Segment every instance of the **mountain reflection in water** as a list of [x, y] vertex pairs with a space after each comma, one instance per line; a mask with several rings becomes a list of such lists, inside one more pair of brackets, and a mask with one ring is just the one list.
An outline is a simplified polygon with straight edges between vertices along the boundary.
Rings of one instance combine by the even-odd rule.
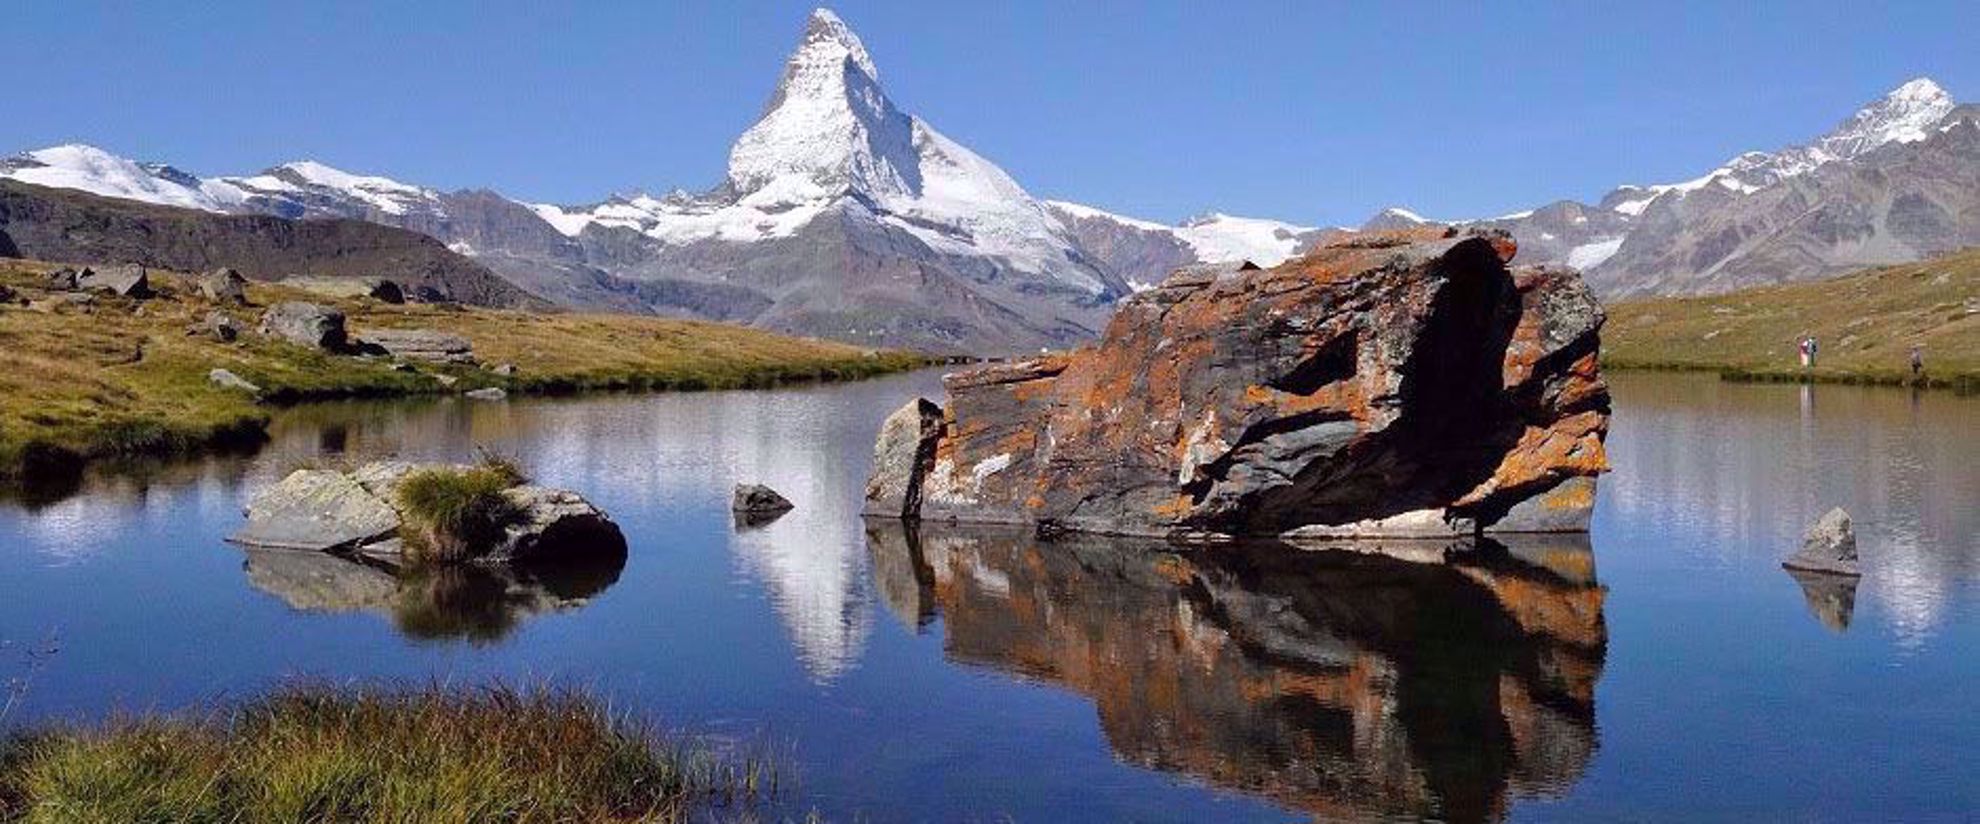
[[873, 521], [867, 534], [879, 596], [901, 621], [921, 631], [939, 614], [948, 657], [1066, 686], [1093, 699], [1111, 748], [1126, 762], [1186, 775], [1328, 817], [1407, 816], [1462, 821], [1498, 819], [1515, 796], [1556, 796], [1575, 784], [1596, 750], [1594, 691], [1605, 660], [1604, 588], [1595, 582], [1587, 536], [1525, 536], [1428, 564], [1357, 552], [1303, 550], [1277, 545], [1179, 549], [1157, 541], [1091, 537], [1038, 540], [1024, 532]]
[[500, 641], [524, 621], [538, 615], [580, 608], [618, 580], [626, 562], [625, 554], [590, 557], [579, 562], [507, 567], [468, 565], [428, 568], [401, 567], [376, 559], [297, 550], [242, 548], [247, 581], [255, 588], [274, 595], [294, 609], [306, 612], [373, 612], [388, 616], [401, 634], [418, 640], [464, 640], [476, 644]]

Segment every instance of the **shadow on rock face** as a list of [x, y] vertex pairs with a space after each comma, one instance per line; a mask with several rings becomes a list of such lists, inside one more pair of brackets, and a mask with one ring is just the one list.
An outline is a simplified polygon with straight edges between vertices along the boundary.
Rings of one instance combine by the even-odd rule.
[[732, 525], [738, 532], [762, 528], [780, 519], [791, 510], [786, 509], [766, 511], [732, 511]]
[[1586, 536], [1540, 536], [1517, 543], [1483, 542], [1429, 563], [1384, 554], [1259, 544], [1181, 547], [1156, 541], [1080, 536], [1040, 541], [1027, 531], [922, 524], [918, 530], [879, 519], [867, 526], [878, 589], [898, 618], [919, 629], [939, 614], [948, 657], [1063, 685], [1092, 699], [1104, 733], [1121, 760], [1261, 796], [1325, 817], [1487, 820], [1503, 817], [1513, 798], [1559, 795], [1578, 781], [1595, 752], [1594, 693], [1607, 654], [1603, 602]]
[[245, 548], [245, 570], [250, 584], [283, 600], [291, 607], [304, 612], [371, 612], [389, 616], [400, 633], [410, 638], [429, 640], [464, 640], [474, 644], [499, 642], [529, 617], [580, 608], [619, 580], [627, 558], [622, 539], [617, 553], [587, 552], [560, 563], [523, 563], [501, 566], [461, 565], [431, 568], [399, 567], [386, 561], [309, 551]]
[[1852, 620], [1856, 593], [1860, 578], [1856, 577], [1792, 569], [1786, 569], [1786, 573], [1801, 586], [1808, 610], [1826, 627], [1838, 633], [1846, 632]]

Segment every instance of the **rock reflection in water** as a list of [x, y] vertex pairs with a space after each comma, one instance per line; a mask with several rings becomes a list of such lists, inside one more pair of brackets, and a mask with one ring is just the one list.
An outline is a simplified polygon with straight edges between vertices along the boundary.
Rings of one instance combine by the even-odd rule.
[[1857, 588], [1861, 578], [1801, 570], [1783, 570], [1801, 586], [1808, 610], [1826, 627], [1839, 633], [1847, 630], [1853, 617]]
[[1513, 797], [1558, 795], [1577, 781], [1595, 751], [1593, 692], [1605, 659], [1604, 589], [1596, 583], [1586, 536], [1523, 537], [1454, 555], [1448, 563], [1418, 563], [1378, 554], [1301, 550], [1276, 544], [1182, 550], [1157, 542], [1087, 537], [1040, 542], [1026, 533], [923, 525], [918, 533], [896, 522], [873, 521], [867, 528], [878, 590], [896, 616], [918, 628], [939, 612], [948, 656], [1063, 685], [1093, 698], [1109, 744], [1126, 761], [1257, 794], [1324, 817], [1427, 817], [1459, 821], [1499, 819]]
[[389, 616], [400, 633], [419, 640], [463, 640], [478, 644], [499, 641], [532, 616], [580, 608], [617, 581], [625, 563], [625, 554], [557, 564], [504, 567], [456, 566], [427, 569], [403, 568], [375, 559], [305, 551], [244, 548], [244, 567], [250, 584], [283, 600], [294, 609], [309, 612], [372, 612]]

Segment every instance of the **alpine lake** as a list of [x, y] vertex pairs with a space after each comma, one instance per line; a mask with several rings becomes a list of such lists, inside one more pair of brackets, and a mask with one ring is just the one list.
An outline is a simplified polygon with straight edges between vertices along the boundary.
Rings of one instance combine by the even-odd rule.
[[[0, 503], [0, 680], [15, 679], [20, 700], [6, 724], [98, 719], [120, 711], [180, 708], [259, 693], [287, 681], [578, 684], [673, 728], [738, 744], [770, 742], [792, 762], [782, 795], [738, 820], [914, 821], [1661, 820], [1960, 821], [1980, 809], [1980, 398], [1883, 388], [1732, 384], [1708, 375], [1613, 372], [1614, 412], [1592, 534], [1509, 538], [1446, 556], [1439, 543], [1398, 551], [1209, 548], [862, 519], [860, 500], [879, 421], [914, 395], [943, 397], [937, 370], [856, 383], [741, 392], [320, 404], [283, 411], [259, 450], [176, 462], [94, 466], [71, 485]], [[517, 576], [470, 571], [406, 578], [331, 555], [242, 549], [226, 542], [250, 496], [299, 466], [328, 459], [470, 460], [481, 446], [517, 457], [540, 482], [580, 491], [622, 526], [631, 549], [623, 562]], [[1835, 505], [1854, 515], [1865, 573], [1861, 580], [1790, 574], [1779, 566], [1810, 522]], [[761, 481], [797, 505], [769, 523], [738, 522], [728, 509], [733, 485]]]

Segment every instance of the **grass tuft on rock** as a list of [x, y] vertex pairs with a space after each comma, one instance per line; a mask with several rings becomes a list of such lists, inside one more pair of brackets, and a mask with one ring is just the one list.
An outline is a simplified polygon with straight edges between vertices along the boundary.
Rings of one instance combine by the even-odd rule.
[[361, 688], [293, 684], [258, 700], [182, 714], [119, 717], [99, 725], [44, 728], [15, 735], [0, 750], [0, 821], [39, 824], [43, 822], [472, 822], [679, 821], [715, 807], [750, 806], [778, 793], [779, 766], [761, 753], [723, 754], [699, 739], [663, 735], [649, 723], [611, 712], [602, 701], [584, 692], [546, 688], [483, 687]]
[[397, 486], [398, 507], [405, 522], [402, 538], [406, 541], [408, 558], [416, 563], [457, 563], [485, 553], [523, 513], [503, 492], [528, 480], [513, 459], [485, 455], [481, 465], [469, 468], [437, 468], [417, 470], [407, 475]]

